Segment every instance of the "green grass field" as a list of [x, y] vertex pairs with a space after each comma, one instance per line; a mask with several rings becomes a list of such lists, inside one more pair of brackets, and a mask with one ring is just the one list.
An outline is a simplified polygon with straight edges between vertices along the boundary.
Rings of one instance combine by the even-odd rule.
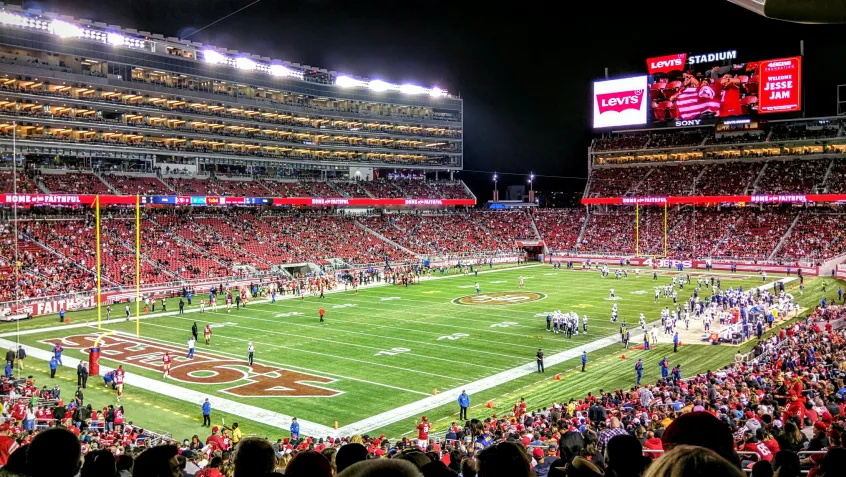
[[[457, 417], [456, 397], [462, 388], [489, 382], [481, 391], [472, 393], [471, 418], [509, 410], [513, 401], [524, 395], [531, 407], [548, 406], [551, 402], [583, 397], [587, 392], [631, 386], [634, 382], [633, 363], [639, 356], [645, 359], [645, 383], [659, 376], [658, 362], [665, 354], [688, 375], [727, 365], [739, 348], [735, 347], [684, 346], [675, 355], [666, 343], [651, 351], [627, 351], [623, 361], [619, 342], [593, 343], [616, 335], [619, 325], [610, 324], [609, 288], [615, 288], [621, 319], [627, 319], [636, 337], [638, 315], [643, 312], [651, 323], [659, 319], [659, 310], [673, 302], [667, 299], [653, 304], [653, 286], [670, 283], [671, 277], [663, 273], [655, 283], [648, 272], [627, 279], [601, 278], [597, 272], [554, 270], [546, 264], [526, 267], [488, 270], [474, 275], [430, 280], [409, 287], [381, 286], [326, 295], [326, 299], [280, 299], [275, 303], [252, 303], [246, 308], [198, 313], [198, 297], [184, 314], [144, 318], [141, 322], [141, 342], [124, 343], [125, 354], [107, 354], [111, 347], [135, 335], [135, 321], [105, 324], [103, 328], [120, 333], [107, 338], [101, 364], [116, 368], [119, 358], [129, 373], [148, 380], [141, 387], [128, 384], [123, 402], [129, 418], [139, 425], [181, 438], [206, 432], [199, 427], [199, 401], [173, 394], [171, 385], [211, 399], [215, 423], [238, 421], [245, 432], [274, 438], [287, 434], [256, 409], [332, 428], [337, 420], [342, 431], [382, 433], [394, 438], [411, 431], [414, 419], [425, 413], [438, 430]], [[20, 323], [20, 343], [48, 351], [48, 340], [96, 333], [96, 311], [69, 313], [71, 324], [59, 325], [53, 316]], [[589, 315], [589, 332], [569, 339], [545, 331], [545, 313], [557, 309]], [[196, 360], [174, 362], [185, 370], [179, 379], [162, 380], [160, 352], [165, 349], [182, 358], [193, 321], [201, 328]], [[547, 358], [568, 351], [560, 364], [548, 365], [546, 374], [504, 372], [533, 366], [536, 348], [543, 348]], [[102, 378], [92, 377], [85, 397], [95, 405], [115, 402], [115, 392], [102, 387]], [[812, 306], [820, 300], [822, 283], [827, 281], [829, 299], [838, 286], [832, 279], [807, 280], [803, 305]], [[505, 304], [456, 303], [461, 297], [474, 296], [477, 280], [484, 295], [506, 292]], [[760, 276], [723, 276], [723, 287], [773, 285]], [[45, 363], [34, 356], [27, 362], [26, 374], [34, 374], [37, 384], [51, 384]], [[76, 380], [74, 369], [63, 368], [56, 379], [70, 395]], [[66, 343], [65, 362], [74, 365], [87, 355]], [[578, 373], [580, 350], [592, 343], [587, 373]], [[256, 346], [256, 363], [252, 371], [246, 364], [247, 342]], [[15, 342], [15, 324], [2, 324], [0, 337]], [[211, 346], [203, 344], [202, 327], [207, 323], [214, 325]], [[221, 413], [215, 403], [224, 401], [244, 405]], [[395, 413], [399, 417], [370, 423], [367, 418]], [[318, 307], [326, 309], [326, 323], [318, 323]], [[489, 399], [498, 406], [493, 412], [483, 406]], [[694, 287], [686, 286], [680, 297], [686, 299]], [[517, 288], [520, 275], [525, 276], [525, 289]], [[787, 284], [798, 295], [798, 280]], [[175, 311], [177, 300], [169, 300], [168, 309]], [[534, 300], [519, 300], [521, 291]], [[491, 376], [505, 376], [490, 384]]]

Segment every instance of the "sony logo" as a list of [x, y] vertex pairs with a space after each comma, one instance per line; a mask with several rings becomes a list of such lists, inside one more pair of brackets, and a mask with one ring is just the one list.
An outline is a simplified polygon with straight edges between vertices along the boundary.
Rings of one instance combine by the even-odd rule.
[[675, 121], [675, 126], [691, 126], [700, 125], [702, 121], [701, 119], [694, 119], [690, 120], [683, 120]]

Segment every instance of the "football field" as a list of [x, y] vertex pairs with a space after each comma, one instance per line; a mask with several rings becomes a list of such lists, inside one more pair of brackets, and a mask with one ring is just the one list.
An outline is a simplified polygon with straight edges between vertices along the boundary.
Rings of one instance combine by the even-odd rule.
[[[243, 429], [277, 437], [295, 415], [307, 435], [320, 435], [383, 432], [397, 438], [423, 413], [435, 422], [457, 417], [456, 397], [465, 388], [473, 400], [471, 418], [491, 414], [484, 404], [521, 391], [536, 397], [538, 407], [617, 383], [634, 361], [614, 373], [602, 373], [600, 363], [620, 361], [619, 325], [609, 322], [613, 303], [619, 306], [620, 320], [629, 322], [634, 345], [642, 342], [637, 316], [643, 312], [651, 324], [660, 319], [660, 309], [673, 304], [671, 298], [654, 303], [654, 286], [670, 284], [672, 276], [665, 272], [654, 282], [649, 271], [623, 279], [602, 278], [597, 271], [561, 270], [538, 264], [523, 267], [481, 270], [477, 275], [439, 275], [410, 286], [380, 285], [353, 291], [327, 293], [325, 299], [278, 297], [275, 303], [260, 298], [228, 313], [224, 306], [200, 313], [197, 296], [183, 314], [176, 313], [178, 299], [168, 300], [168, 312], [143, 315], [138, 338], [134, 319], [127, 322], [122, 318], [106, 320], [101, 331], [96, 330], [96, 311], [70, 312], [71, 323], [61, 325], [49, 317], [21, 323], [16, 337], [14, 325], [0, 326], [0, 346], [10, 346], [17, 339], [31, 351], [27, 367], [43, 374], [52, 344], [60, 340], [65, 348], [63, 376], [63, 388], [75, 387], [75, 366], [101, 334], [101, 365], [110, 369], [122, 364], [127, 371], [126, 397], [121, 404], [137, 407], [136, 421], [155, 430], [182, 431], [163, 421], [175, 416], [174, 424], [196, 426], [200, 401], [208, 396], [215, 414], [239, 421]], [[686, 346], [676, 355], [691, 373], [699, 367], [724, 365], [738, 350], [734, 347]], [[570, 338], [546, 331], [546, 314], [554, 310], [573, 311], [589, 317], [588, 332]], [[741, 275], [722, 275], [722, 288], [772, 286], [773, 279]], [[98, 377], [91, 377], [96, 389], [89, 391], [93, 399], [113, 403], [115, 395]], [[583, 350], [588, 351], [590, 372], [578, 377], [578, 387], [570, 377]], [[186, 358], [188, 340], [195, 321], [200, 331], [194, 359]], [[175, 359], [170, 379], [162, 379], [161, 357], [166, 350]], [[546, 355], [546, 374], [536, 373], [534, 355], [540, 347]], [[656, 351], [631, 351], [631, 359], [643, 354], [657, 362], [669, 339]], [[247, 364], [247, 347], [250, 341], [256, 349], [254, 365]], [[213, 333], [210, 345], [204, 343], [202, 329], [209, 323]], [[680, 300], [691, 296], [694, 285], [679, 291]], [[48, 376], [37, 374], [37, 384], [52, 384]], [[318, 309], [326, 309], [325, 323], [319, 323]], [[657, 373], [657, 367], [646, 371], [645, 379]], [[615, 288], [616, 301], [609, 299], [609, 288]], [[123, 314], [123, 304], [112, 308]], [[518, 287], [521, 275], [526, 286]]]

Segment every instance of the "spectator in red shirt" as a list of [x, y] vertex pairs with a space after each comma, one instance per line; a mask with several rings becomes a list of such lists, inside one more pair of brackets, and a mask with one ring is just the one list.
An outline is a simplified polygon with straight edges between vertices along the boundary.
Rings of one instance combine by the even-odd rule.
[[212, 429], [212, 434], [206, 439], [206, 444], [212, 446], [212, 451], [219, 450], [223, 451], [228, 450], [228, 445], [225, 441], [223, 437], [218, 434], [219, 430], [219, 426], [214, 426]]

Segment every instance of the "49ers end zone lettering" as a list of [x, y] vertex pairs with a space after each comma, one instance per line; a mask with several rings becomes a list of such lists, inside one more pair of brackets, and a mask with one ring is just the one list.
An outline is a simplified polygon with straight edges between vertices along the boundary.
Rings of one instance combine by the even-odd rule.
[[[185, 349], [133, 337], [115, 336], [107, 336], [100, 340], [101, 357], [123, 363], [158, 372], [162, 372], [162, 357], [165, 351], [169, 352], [173, 360], [170, 370], [170, 378], [185, 383], [215, 385], [232, 383], [237, 385], [223, 389], [221, 392], [245, 398], [262, 397], [278, 398], [283, 397], [335, 397], [343, 392], [317, 386], [310, 383], [327, 384], [337, 381], [329, 378], [256, 363], [251, 367], [244, 361], [216, 355], [198, 350], [193, 359], [184, 358]], [[97, 338], [95, 334], [82, 334], [68, 337], [42, 340], [41, 343], [51, 345], [59, 341], [67, 349], [77, 349], [86, 354]]]
[[499, 292], [469, 295], [454, 299], [452, 303], [463, 305], [512, 305], [526, 303], [540, 300], [546, 298], [546, 294], [534, 292], [524, 292], [516, 291], [514, 292]]

